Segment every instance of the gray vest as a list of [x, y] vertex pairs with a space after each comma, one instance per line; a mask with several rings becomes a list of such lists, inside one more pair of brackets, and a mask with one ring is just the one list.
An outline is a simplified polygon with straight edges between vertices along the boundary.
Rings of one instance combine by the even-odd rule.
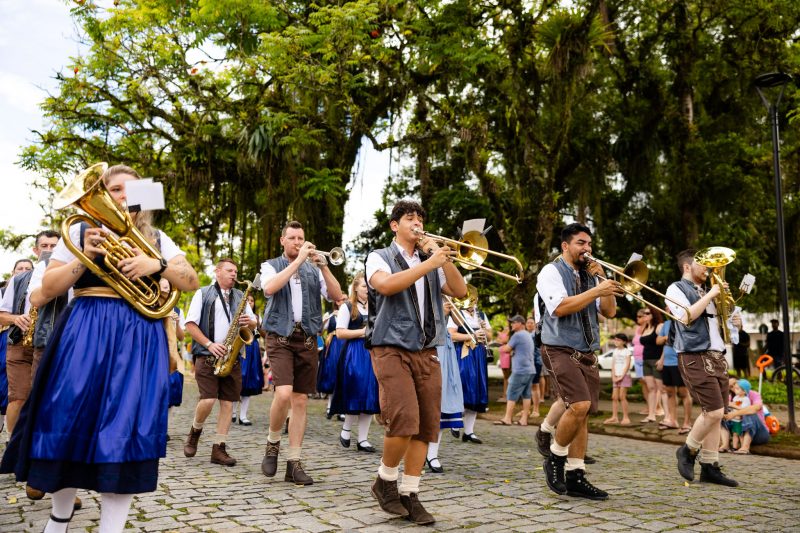
[[[305, 261], [297, 271], [300, 277], [303, 298], [302, 307], [301, 325], [306, 337], [316, 337], [322, 331], [321, 287], [319, 279], [319, 269]], [[291, 280], [277, 292], [272, 295], [267, 304], [262, 328], [267, 332], [283, 337], [291, 336], [295, 325], [292, 303], [292, 297], [290, 284], [295, 281]], [[284, 255], [267, 261], [277, 273], [288, 267], [290, 263]]]
[[[200, 322], [197, 326], [212, 342], [215, 335], [215, 303], [219, 296], [214, 284], [200, 288], [202, 299], [202, 304]], [[233, 288], [231, 290], [231, 303], [229, 312], [232, 316], [236, 311], [241, 303], [243, 296], [243, 291]], [[198, 342], [192, 342], [192, 347], [191, 352], [194, 357], [212, 355], [207, 349]]]
[[[33, 273], [32, 269], [31, 270], [21, 273], [14, 277], [14, 289], [12, 315], [20, 315], [24, 314], [25, 298], [27, 291]], [[23, 333], [16, 325], [13, 325], [9, 328], [8, 339], [8, 344], [16, 344], [22, 341]]]
[[[68, 302], [68, 295], [64, 294], [56, 297], [43, 306], [39, 308], [37, 320], [34, 330], [33, 343], [34, 348], [44, 348], [46, 345], [54, 328], [54, 325], [60, 314], [66, 306]], [[49, 263], [50, 254], [48, 252], [43, 260], [47, 266]], [[44, 252], [41, 256], [45, 256]]]
[[[402, 291], [390, 296], [384, 296], [369, 286], [369, 315], [366, 333], [368, 346], [396, 346], [411, 351], [444, 345], [446, 332], [441, 295], [441, 287], [437, 270], [433, 270], [426, 275], [435, 328], [435, 334], [426, 345], [424, 328], [416, 301], [416, 290], [414, 284]], [[396, 257], [400, 252], [396, 245], [374, 251], [390, 266], [392, 274], [405, 270], [409, 267], [400, 263]], [[422, 260], [426, 257], [420, 252]]]
[[[673, 348], [679, 353], [684, 353], [705, 351], [709, 349], [711, 344], [708, 322], [706, 318], [705, 312], [699, 318], [694, 320], [688, 327], [676, 321], [673, 328], [674, 334]], [[672, 284], [684, 293], [690, 303], [690, 307], [701, 298], [691, 281], [684, 279]]]
[[[592, 302], [585, 308], [588, 312], [591, 329], [592, 341], [591, 346], [587, 343], [581, 323], [581, 316], [579, 312], [560, 317], [553, 316], [545, 310], [542, 316], [542, 328], [541, 335], [542, 343], [546, 345], [568, 347], [581, 352], [588, 352], [599, 350], [600, 346], [599, 339], [600, 339], [596, 304]], [[577, 292], [577, 283], [573, 268], [561, 258], [557, 258], [553, 263], [559, 272], [569, 297], [575, 296]], [[596, 286], [596, 280], [591, 274], [588, 278], [588, 290]]]

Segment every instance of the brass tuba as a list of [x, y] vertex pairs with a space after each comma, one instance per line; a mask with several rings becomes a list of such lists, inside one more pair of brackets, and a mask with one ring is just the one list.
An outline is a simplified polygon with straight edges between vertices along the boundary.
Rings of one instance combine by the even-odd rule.
[[[131, 248], [138, 248], [149, 257], [161, 259], [160, 253], [135, 226], [128, 212], [115, 202], [103, 184], [102, 177], [108, 166], [105, 162], [95, 164], [81, 172], [54, 198], [53, 207], [59, 211], [73, 205], [88, 215], [72, 215], [63, 222], [61, 228], [62, 239], [70, 251], [91, 271], [122, 297], [139, 313], [151, 319], [163, 318], [171, 313], [179, 297], [179, 290], [172, 289], [165, 302], [161, 295], [158, 279], [152, 276], [145, 276], [134, 281], [127, 278], [117, 267], [118, 261], [135, 256]], [[111, 231], [100, 246], [106, 253], [103, 259], [103, 267], [91, 260], [71, 240], [69, 234], [70, 226], [79, 222], [86, 222], [92, 227], [104, 227]]]
[[714, 300], [718, 321], [721, 328], [722, 336], [725, 344], [730, 344], [730, 334], [728, 326], [728, 321], [736, 303], [730, 290], [725, 288], [725, 269], [726, 265], [734, 261], [736, 257], [736, 252], [729, 248], [716, 246], [699, 250], [694, 257], [695, 262], [709, 269], [712, 286], [716, 284], [720, 285], [720, 293]]
[[258, 274], [253, 282], [247, 281], [236, 283], [247, 285], [241, 301], [235, 313], [231, 315], [231, 320], [225, 340], [223, 343], [226, 349], [226, 354], [218, 358], [214, 362], [214, 374], [219, 377], [225, 377], [230, 374], [244, 346], [252, 344], [255, 337], [253, 331], [248, 328], [239, 325], [239, 317], [245, 312], [247, 305], [247, 298], [254, 286], [260, 285], [259, 280], [260, 276]]

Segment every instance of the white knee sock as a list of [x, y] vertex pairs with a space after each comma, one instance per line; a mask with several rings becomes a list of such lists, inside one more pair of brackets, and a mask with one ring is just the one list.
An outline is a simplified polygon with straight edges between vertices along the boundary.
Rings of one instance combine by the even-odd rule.
[[101, 512], [99, 533], [117, 533], [124, 530], [127, 519], [133, 498], [133, 494], [101, 493]]
[[428, 445], [427, 458], [430, 462], [433, 459], [438, 458], [438, 453], [440, 445], [442, 438], [443, 431], [440, 430], [437, 442], [429, 442]]
[[404, 473], [401, 482], [398, 487], [398, 492], [402, 495], [407, 496], [411, 493], [419, 493], [419, 486], [421, 477], [417, 476], [411, 476]]
[[240, 417], [239, 415], [240, 420], [248, 420], [247, 413], [248, 413], [249, 405], [251, 398], [250, 396], [245, 396], [241, 398], [240, 407]]
[[[75, 498], [77, 492], [77, 488], [64, 488], [52, 494], [52, 503], [51, 514], [56, 517], [66, 519], [72, 516]], [[45, 533], [63, 533], [67, 531], [68, 523], [60, 523], [49, 520], [44, 530]]]
[[327, 411], [330, 412], [330, 410], [332, 402], [332, 395], [329, 395], [327, 405]]
[[474, 433], [474, 428], [477, 417], [477, 412], [470, 410], [465, 410], [463, 418], [464, 422], [464, 433], [467, 435]]
[[347, 440], [351, 439], [351, 431], [353, 424], [358, 423], [358, 415], [353, 415], [349, 414], [345, 415], [345, 419], [343, 423], [342, 428], [340, 435], [342, 439]]
[[365, 442], [366, 440], [367, 444], [365, 445], [369, 445], [368, 439], [368, 435], [371, 422], [373, 416], [369, 414], [359, 414], [358, 417], [358, 443]]

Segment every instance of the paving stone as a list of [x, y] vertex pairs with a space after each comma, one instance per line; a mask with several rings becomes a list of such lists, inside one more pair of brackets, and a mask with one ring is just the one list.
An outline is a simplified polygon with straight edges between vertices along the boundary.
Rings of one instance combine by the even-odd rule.
[[[268, 480], [261, 472], [270, 394], [253, 397], [250, 410], [251, 427], [232, 426], [227, 447], [239, 462], [231, 469], [209, 463], [211, 437], [203, 434], [197, 458], [183, 457], [182, 442], [192, 419], [197, 393], [193, 380], [187, 377], [183, 405], [172, 412], [167, 457], [161, 461], [158, 490], [135, 496], [126, 531], [206, 532], [305, 531], [409, 532], [454, 531], [486, 532], [619, 531], [792, 531], [800, 521], [800, 510], [792, 503], [800, 492], [800, 462], [762, 456], [722, 457], [726, 472], [743, 484], [734, 489], [698, 483], [685, 484], [675, 470], [675, 445], [631, 440], [613, 436], [590, 435], [589, 452], [600, 461], [588, 468], [588, 479], [611, 494], [609, 501], [597, 502], [556, 495], [547, 489], [534, 445], [532, 429], [495, 427], [480, 418], [475, 429], [486, 444], [477, 446], [444, 435], [439, 455], [445, 468], [445, 474], [424, 474], [419, 498], [438, 521], [433, 527], [420, 527], [380, 511], [370, 492], [381, 455], [360, 453], [337, 444], [340, 423], [324, 419], [325, 401], [309, 401], [308, 430], [304, 444], [304, 463], [315, 484], [299, 488], [283, 481], [284, 455], [280, 459], [278, 476]], [[0, 532], [39, 532], [45, 527], [50, 510], [50, 498], [35, 503], [24, 496], [24, 485], [4, 475], [0, 479]], [[85, 507], [76, 513], [69, 531], [98, 531], [101, 499], [97, 494], [78, 491]], [[372, 426], [370, 441], [381, 449], [380, 427]], [[207, 423], [210, 434], [216, 422], [216, 407]]]

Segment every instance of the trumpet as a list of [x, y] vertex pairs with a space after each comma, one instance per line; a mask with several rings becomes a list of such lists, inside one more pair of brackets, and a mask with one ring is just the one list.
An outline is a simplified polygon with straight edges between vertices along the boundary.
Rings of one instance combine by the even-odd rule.
[[[448, 245], [458, 253], [453, 260], [458, 262], [464, 268], [468, 270], [479, 269], [514, 281], [518, 283], [522, 283], [524, 272], [523, 266], [517, 258], [511, 255], [493, 251], [488, 248], [488, 240], [480, 231], [468, 231], [460, 241], [426, 232], [418, 228], [413, 228], [414, 234], [420, 238], [427, 237], [442, 245]], [[519, 274], [513, 275], [494, 269], [482, 266], [489, 254], [513, 263]]]
[[[611, 271], [622, 279], [620, 282], [621, 287], [624, 292], [645, 305], [658, 310], [663, 314], [684, 325], [688, 325], [690, 321], [690, 313], [688, 308], [665, 294], [658, 291], [646, 285], [649, 273], [648, 268], [644, 262], [639, 260], [630, 262], [623, 268], [613, 264], [597, 259], [587, 252], [583, 255], [588, 261], [592, 261]], [[645, 289], [683, 309], [685, 313], [685, 317], [680, 319], [673, 315], [665, 308], [661, 308], [643, 298], [638, 293]]]
[[[312, 250], [311, 254], [317, 254], [322, 255], [327, 257], [329, 261], [332, 265], [342, 265], [345, 261], [345, 254], [344, 250], [340, 247], [334, 247], [328, 252], [316, 250]], [[308, 260], [311, 261], [310, 257]]]

